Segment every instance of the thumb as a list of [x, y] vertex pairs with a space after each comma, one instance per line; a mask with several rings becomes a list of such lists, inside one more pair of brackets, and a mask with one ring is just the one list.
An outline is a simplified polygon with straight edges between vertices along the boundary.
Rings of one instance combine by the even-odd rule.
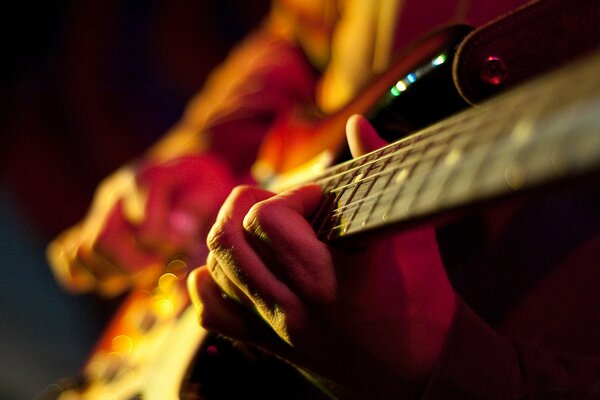
[[356, 114], [349, 118], [346, 124], [346, 134], [348, 143], [352, 156], [356, 158], [357, 157], [380, 148], [388, 144], [385, 140], [380, 137], [377, 132], [364, 116]]

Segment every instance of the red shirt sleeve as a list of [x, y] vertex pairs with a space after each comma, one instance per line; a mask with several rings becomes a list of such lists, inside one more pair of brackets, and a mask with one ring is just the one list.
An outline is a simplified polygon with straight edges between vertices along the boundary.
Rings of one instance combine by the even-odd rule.
[[536, 346], [523, 344], [498, 334], [478, 317], [463, 301], [459, 299], [457, 312], [440, 361], [427, 385], [422, 399], [483, 399], [492, 400], [525, 398], [530, 399], [600, 399], [600, 356], [594, 356], [579, 358], [553, 353]]

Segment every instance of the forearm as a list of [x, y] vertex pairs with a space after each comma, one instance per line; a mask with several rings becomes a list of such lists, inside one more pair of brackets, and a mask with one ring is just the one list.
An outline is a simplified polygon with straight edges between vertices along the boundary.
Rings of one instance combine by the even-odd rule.
[[600, 395], [600, 357], [576, 358], [556, 354], [538, 347], [521, 344], [499, 335], [475, 315], [463, 302], [459, 300], [459, 306], [453, 325], [449, 334], [441, 360], [429, 381], [422, 399], [462, 399], [479, 398], [483, 399], [554, 398], [592, 398]]

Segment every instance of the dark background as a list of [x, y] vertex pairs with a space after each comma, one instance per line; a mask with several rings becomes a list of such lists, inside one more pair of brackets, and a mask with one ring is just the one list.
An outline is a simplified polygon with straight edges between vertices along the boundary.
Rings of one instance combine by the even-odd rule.
[[267, 0], [136, 0], [34, 1], [13, 2], [2, 14], [1, 71], [0, 222], [0, 398], [7, 400], [33, 398], [47, 385], [59, 378], [77, 372], [116, 303], [101, 301], [90, 296], [72, 296], [63, 292], [54, 282], [45, 259], [45, 246], [57, 234], [80, 219], [86, 211], [98, 181], [124, 163], [140, 154], [178, 119], [186, 102], [201, 86], [208, 72], [226, 56], [228, 49], [259, 21], [268, 8]]

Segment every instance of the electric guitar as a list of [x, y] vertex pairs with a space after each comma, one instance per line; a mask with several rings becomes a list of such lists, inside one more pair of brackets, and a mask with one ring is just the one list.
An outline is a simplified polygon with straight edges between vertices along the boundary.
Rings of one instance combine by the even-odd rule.
[[[576, 182], [580, 179], [597, 177], [600, 165], [600, 52], [582, 61], [520, 86], [477, 106], [455, 114], [365, 156], [325, 169], [318, 163], [302, 170], [301, 179], [291, 171], [313, 157], [323, 160], [311, 145], [300, 161], [289, 162], [289, 157], [280, 151], [287, 141], [277, 138], [265, 147], [258, 171], [269, 178], [273, 187], [281, 188], [305, 181], [316, 181], [323, 189], [326, 198], [314, 222], [315, 231], [322, 240], [334, 241], [388, 227], [398, 228], [525, 191], [544, 188], [560, 182]], [[204, 398], [193, 394], [193, 385], [182, 391], [182, 383], [197, 352], [209, 358], [222, 350], [204, 341], [208, 334], [200, 327], [175, 274], [165, 274], [154, 291], [134, 293], [102, 338], [84, 369], [85, 382], [71, 389], [62, 388], [55, 398], [70, 399], [153, 399]], [[449, 54], [439, 51], [439, 43], [423, 53], [413, 69], [401, 68], [385, 78], [369, 98], [369, 107], [353, 105], [336, 118], [343, 119], [353, 112], [367, 112], [380, 101], [391, 102], [410, 90], [418, 71], [433, 70], [447, 62]], [[342, 140], [327, 137], [325, 147], [327, 154], [336, 152]], [[273, 171], [285, 173], [288, 179], [273, 178]]]

